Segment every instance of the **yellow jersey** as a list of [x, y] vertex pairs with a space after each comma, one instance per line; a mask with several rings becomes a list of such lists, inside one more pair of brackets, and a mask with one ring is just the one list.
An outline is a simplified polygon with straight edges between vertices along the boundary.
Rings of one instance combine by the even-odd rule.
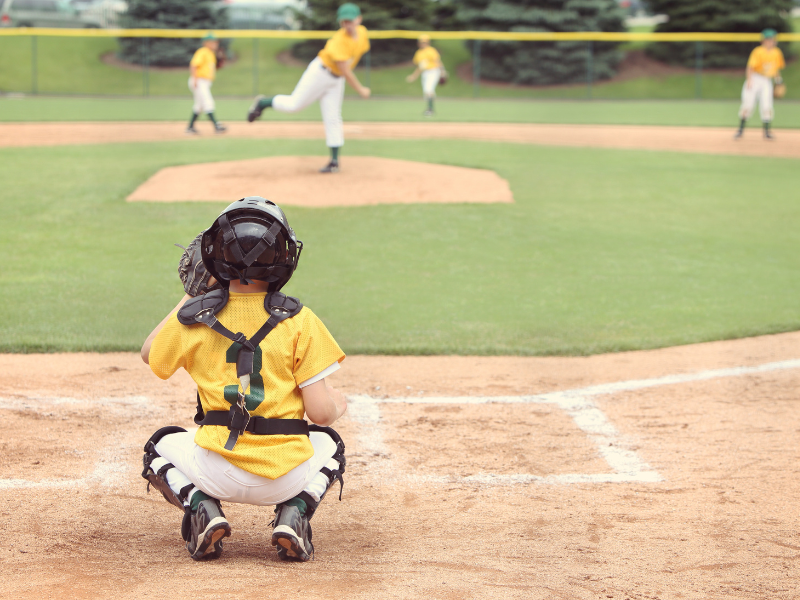
[[354, 38], [347, 34], [344, 28], [339, 29], [326, 43], [324, 48], [317, 54], [325, 66], [336, 76], [343, 75], [336, 63], [345, 61], [349, 63], [350, 68], [354, 69], [363, 55], [371, 49], [367, 29], [361, 24], [357, 29], [357, 36]]
[[786, 66], [784, 56], [781, 50], [777, 47], [768, 49], [763, 46], [758, 46], [752, 51], [747, 64], [753, 71], [768, 78], [772, 78], [778, 75], [778, 72]]
[[[302, 419], [305, 411], [299, 385], [317, 375], [335, 363], [344, 360], [345, 355], [319, 318], [306, 306], [297, 315], [278, 324], [256, 349], [253, 363], [254, 369], [246, 399], [247, 410], [253, 415], [267, 418]], [[236, 400], [239, 386], [236, 370], [237, 347], [233, 342], [203, 325], [183, 326], [174, 313], [153, 341], [149, 357], [150, 368], [159, 377], [166, 380], [182, 366], [197, 384], [201, 404], [205, 412], [222, 410], [227, 411]], [[194, 441], [201, 447], [218, 453], [234, 465], [254, 474], [275, 480], [313, 456], [313, 449], [306, 435], [256, 435], [245, 431], [230, 452], [224, 448], [230, 433], [226, 426], [200, 426]], [[269, 319], [263, 305], [265, 294], [230, 294], [229, 302], [216, 316], [222, 325], [234, 332], [242, 332], [248, 339]]]
[[440, 54], [434, 47], [429, 46], [425, 48], [417, 50], [413, 58], [413, 62], [423, 71], [438, 68], [440, 64]]
[[196, 51], [191, 59], [190, 66], [196, 67], [195, 76], [198, 78], [208, 79], [213, 81], [215, 77], [216, 66], [217, 62], [215, 53], [207, 47], [203, 46]]

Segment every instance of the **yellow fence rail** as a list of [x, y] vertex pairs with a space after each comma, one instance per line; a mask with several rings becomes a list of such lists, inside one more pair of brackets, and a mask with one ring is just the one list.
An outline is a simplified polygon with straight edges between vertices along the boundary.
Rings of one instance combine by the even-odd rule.
[[[431, 39], [448, 40], [519, 41], [586, 41], [609, 42], [653, 41], [672, 42], [760, 42], [760, 33], [716, 33], [702, 32], [668, 33], [612, 32], [512, 32], [373, 30], [369, 34], [371, 39], [416, 39], [422, 35], [429, 35]], [[0, 36], [84, 37], [200, 38], [206, 34], [208, 30], [140, 29], [78, 29], [56, 28], [0, 28]], [[217, 35], [222, 38], [275, 39], [327, 39], [332, 35], [332, 31], [292, 30], [217, 30]], [[800, 42], [800, 33], [778, 34], [778, 40], [784, 42]]]

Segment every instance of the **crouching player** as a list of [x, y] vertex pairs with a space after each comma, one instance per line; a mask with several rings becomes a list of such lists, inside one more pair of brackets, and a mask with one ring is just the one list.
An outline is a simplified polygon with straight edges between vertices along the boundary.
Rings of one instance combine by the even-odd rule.
[[299, 301], [279, 292], [295, 271], [302, 248], [280, 207], [260, 197], [248, 197], [231, 204], [187, 249], [180, 269], [188, 293], [175, 308], [152, 332], [142, 347], [142, 358], [160, 378], [167, 379], [183, 366], [197, 385], [196, 434], [175, 426], [159, 429], [145, 445], [143, 477], [184, 513], [181, 533], [192, 559], [220, 557], [223, 539], [232, 533], [219, 501], [276, 507], [271, 541], [280, 559], [306, 561], [313, 555], [312, 534], [309, 522], [333, 482], [341, 480], [345, 469], [344, 442], [330, 426], [346, 412], [346, 398], [327, 383], [326, 377], [337, 370], [345, 355], [319, 318]]

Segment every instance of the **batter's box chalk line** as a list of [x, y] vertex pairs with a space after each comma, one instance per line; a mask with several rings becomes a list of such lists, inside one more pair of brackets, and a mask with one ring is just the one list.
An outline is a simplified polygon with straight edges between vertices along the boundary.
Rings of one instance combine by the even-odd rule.
[[[735, 377], [800, 368], [800, 358], [748, 367], [736, 367], [673, 375], [649, 379], [623, 381], [536, 395], [516, 396], [411, 397], [377, 398], [366, 395], [349, 395], [348, 414], [352, 420], [363, 425], [358, 437], [361, 446], [367, 454], [385, 456], [390, 455], [382, 434], [381, 404], [500, 404], [553, 404], [571, 417], [578, 428], [588, 436], [611, 469], [610, 473], [552, 475], [543, 477], [529, 474], [504, 474], [482, 473], [462, 477], [410, 474], [408, 478], [418, 482], [469, 483], [493, 485], [599, 483], [647, 483], [663, 481], [663, 477], [640, 458], [594, 402], [593, 397], [663, 386], [722, 378]], [[37, 481], [0, 477], [0, 491], [23, 488], [72, 488], [98, 485], [117, 488], [130, 470], [138, 471], [140, 440], [119, 440], [108, 446], [91, 473], [84, 477], [72, 479], [52, 479]], [[60, 397], [0, 398], [0, 410], [30, 410], [47, 414], [57, 405], [83, 405], [93, 408], [100, 406], [113, 411], [152, 407], [152, 403], [144, 396], [88, 400]], [[391, 471], [390, 460], [383, 458], [381, 470]]]
[[575, 424], [595, 445], [598, 452], [610, 467], [611, 472], [607, 473], [549, 475], [477, 473], [469, 476], [415, 476], [426, 481], [474, 483], [493, 485], [508, 485], [533, 483], [554, 484], [597, 483], [651, 483], [663, 481], [663, 477], [640, 458], [593, 400], [598, 396], [712, 379], [744, 376], [776, 371], [800, 368], [800, 359], [768, 363], [751, 367], [737, 367], [666, 376], [657, 378], [623, 381], [535, 395], [517, 396], [403, 397], [376, 398], [366, 395], [349, 395], [348, 412], [352, 420], [363, 425], [359, 437], [360, 446], [368, 453], [388, 455], [383, 439], [380, 404], [391, 404], [473, 405], [480, 404], [553, 404], [570, 416]]

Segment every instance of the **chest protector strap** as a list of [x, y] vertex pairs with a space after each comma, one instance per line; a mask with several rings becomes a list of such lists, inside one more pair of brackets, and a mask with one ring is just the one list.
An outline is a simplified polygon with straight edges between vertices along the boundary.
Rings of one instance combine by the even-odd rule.
[[187, 301], [177, 314], [178, 322], [188, 326], [204, 324], [219, 334], [240, 345], [237, 356], [237, 374], [241, 388], [238, 394], [238, 401], [231, 405], [230, 411], [210, 411], [204, 415], [198, 393], [198, 410], [194, 420], [199, 425], [226, 425], [231, 432], [225, 446], [225, 450], [232, 450], [238, 439], [245, 431], [258, 435], [308, 435], [308, 423], [301, 419], [268, 419], [251, 416], [245, 405], [245, 392], [249, 386], [250, 376], [253, 372], [254, 350], [279, 323], [298, 314], [302, 308], [302, 304], [295, 298], [287, 296], [278, 291], [265, 295], [264, 306], [269, 318], [250, 339], [240, 332], [235, 334], [224, 326], [217, 320], [216, 315], [227, 303], [229, 299], [228, 289], [219, 289]]

